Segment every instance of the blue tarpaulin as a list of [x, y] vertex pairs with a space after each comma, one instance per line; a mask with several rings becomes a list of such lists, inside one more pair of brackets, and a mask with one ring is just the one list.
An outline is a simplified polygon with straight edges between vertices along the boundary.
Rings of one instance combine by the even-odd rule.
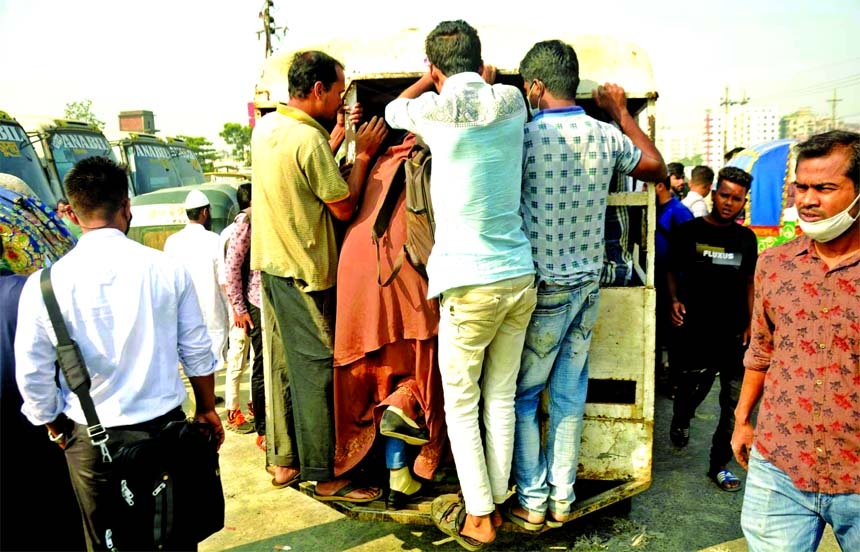
[[779, 226], [784, 207], [784, 190], [791, 146], [797, 141], [792, 139], [784, 139], [757, 145], [742, 151], [729, 161], [728, 166], [738, 167], [750, 173], [753, 177], [748, 206], [749, 219], [748, 224], [754, 226]]

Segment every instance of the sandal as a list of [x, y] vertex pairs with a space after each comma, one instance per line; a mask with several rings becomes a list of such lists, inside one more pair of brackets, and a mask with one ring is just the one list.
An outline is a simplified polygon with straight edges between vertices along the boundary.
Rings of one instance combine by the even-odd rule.
[[729, 492], [738, 492], [741, 488], [741, 484], [740, 479], [735, 476], [731, 471], [725, 468], [723, 468], [718, 471], [709, 473], [709, 477], [724, 491]]
[[552, 511], [548, 511], [545, 519], [545, 523], [548, 528], [561, 528], [564, 524], [573, 519], [571, 514], [555, 517]]
[[[272, 478], [271, 483], [276, 489], [280, 489], [294, 486], [300, 482], [301, 474], [300, 472], [296, 472], [293, 476], [283, 482], [279, 482], [275, 477]], [[271, 472], [273, 476], [275, 471], [273, 468]]]
[[451, 537], [465, 549], [473, 552], [480, 550], [489, 544], [461, 534], [460, 530], [464, 526], [467, 514], [464, 503], [458, 499], [455, 495], [443, 495], [435, 498], [431, 505], [431, 517], [434, 524], [440, 531]]
[[505, 509], [506, 517], [514, 524], [530, 532], [537, 532], [544, 528], [544, 522], [536, 523], [529, 522], [527, 518], [522, 517], [514, 512], [515, 505], [511, 504]]
[[[319, 501], [327, 502], [328, 501], [337, 501], [353, 503], [368, 503], [380, 499], [383, 493], [382, 489], [374, 487], [364, 487], [355, 485], [348, 483], [331, 495], [320, 495], [316, 493], [316, 489], [314, 489], [313, 498]], [[366, 497], [350, 497], [347, 495], [358, 490], [367, 490], [373, 492], [372, 496]]]

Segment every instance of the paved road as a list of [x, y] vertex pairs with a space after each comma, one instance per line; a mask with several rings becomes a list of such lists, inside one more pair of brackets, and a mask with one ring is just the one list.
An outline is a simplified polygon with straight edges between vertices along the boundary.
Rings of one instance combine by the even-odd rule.
[[[728, 493], [721, 490], [706, 477], [710, 439], [717, 417], [717, 390], [716, 386], [692, 423], [690, 446], [679, 451], [669, 444], [668, 427], [671, 415], [671, 401], [659, 396], [656, 402], [652, 481], [650, 489], [633, 498], [629, 514], [616, 517], [604, 510], [567, 525], [563, 528], [535, 536], [503, 531], [489, 550], [568, 550], [576, 552], [610, 551], [683, 552], [706, 550], [710, 552], [743, 552], [747, 550], [739, 524], [743, 493]], [[222, 475], [227, 504], [225, 529], [200, 544], [200, 552], [228, 550], [270, 552], [289, 550], [304, 552], [353, 551], [395, 552], [412, 551], [455, 552], [463, 548], [432, 527], [357, 521], [293, 489], [274, 489], [264, 468], [264, 454], [254, 446], [254, 434], [240, 435], [229, 432], [221, 454]], [[828, 552], [839, 550], [829, 531], [819, 551]], [[744, 480], [745, 473], [738, 468], [734, 472]]]

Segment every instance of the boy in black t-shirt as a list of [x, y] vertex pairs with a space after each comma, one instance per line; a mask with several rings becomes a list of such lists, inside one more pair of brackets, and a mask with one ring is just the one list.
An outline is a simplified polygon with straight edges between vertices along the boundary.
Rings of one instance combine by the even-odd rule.
[[721, 489], [732, 492], [740, 489], [740, 480], [726, 467], [732, 456], [730, 441], [734, 425], [734, 409], [737, 403], [743, 377], [743, 354], [749, 342], [749, 330], [757, 249], [756, 235], [751, 230], [734, 222], [744, 207], [752, 178], [749, 174], [739, 168], [727, 167], [720, 171], [716, 189], [712, 192], [713, 208], [708, 215], [681, 224], [672, 231], [669, 250], [667, 282], [671, 299], [671, 321], [676, 330], [671, 358], [678, 375], [678, 385], [670, 434], [673, 444], [681, 448], [688, 444], [690, 421], [712, 387], [716, 374], [720, 374], [720, 418], [712, 440], [709, 475]]

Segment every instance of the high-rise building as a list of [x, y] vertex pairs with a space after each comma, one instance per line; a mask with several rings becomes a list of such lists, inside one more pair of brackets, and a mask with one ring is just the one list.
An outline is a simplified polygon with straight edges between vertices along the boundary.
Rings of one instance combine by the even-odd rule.
[[837, 119], [835, 127], [833, 121], [830, 117], [820, 116], [813, 113], [810, 107], [802, 107], [796, 111], [782, 117], [780, 121], [780, 138], [794, 138], [800, 140], [807, 140], [810, 136], [836, 128], [844, 128]]
[[689, 127], [666, 125], [658, 127], [654, 143], [667, 163], [684, 159], [691, 159], [702, 152], [701, 141], [701, 137], [692, 131]]
[[736, 147], [746, 147], [760, 143], [779, 139], [779, 119], [776, 108], [772, 106], [761, 106], [750, 104], [745, 100], [736, 104], [723, 105], [724, 109], [718, 109], [706, 110], [704, 125], [704, 136], [705, 164], [717, 170], [724, 165], [724, 156], [726, 152]]

